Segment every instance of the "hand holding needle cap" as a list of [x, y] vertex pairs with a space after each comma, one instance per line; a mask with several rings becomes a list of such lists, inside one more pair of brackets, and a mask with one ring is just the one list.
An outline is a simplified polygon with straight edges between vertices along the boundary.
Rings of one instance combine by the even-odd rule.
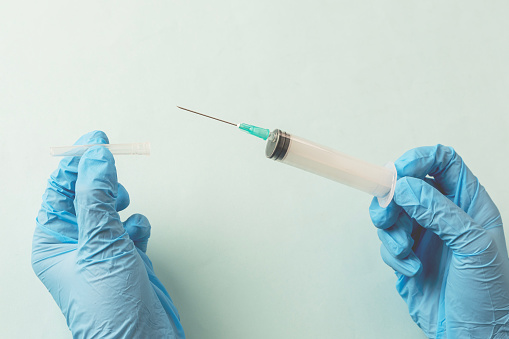
[[168, 293], [156, 275], [152, 264], [146, 252], [151, 226], [147, 218], [140, 214], [133, 214], [123, 222], [118, 212], [129, 206], [129, 196], [126, 189], [118, 183], [115, 160], [107, 147], [109, 140], [104, 132], [94, 131], [81, 137], [75, 144], [95, 145], [79, 156], [69, 156], [62, 158], [58, 167], [50, 176], [37, 219], [32, 246], [32, 268], [51, 294], [61, 310], [74, 337], [127, 338], [173, 338], [181, 339], [185, 337], [178, 313]]

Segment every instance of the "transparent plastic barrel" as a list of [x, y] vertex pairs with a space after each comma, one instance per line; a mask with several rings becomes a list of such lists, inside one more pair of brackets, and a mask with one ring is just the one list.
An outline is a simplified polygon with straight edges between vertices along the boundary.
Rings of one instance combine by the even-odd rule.
[[397, 178], [396, 170], [393, 163], [388, 163], [385, 167], [369, 163], [332, 149], [296, 136], [284, 133], [288, 139], [286, 153], [281, 157], [275, 160], [315, 174], [360, 190], [377, 197], [379, 201], [380, 206], [385, 207], [389, 204], [392, 199]]

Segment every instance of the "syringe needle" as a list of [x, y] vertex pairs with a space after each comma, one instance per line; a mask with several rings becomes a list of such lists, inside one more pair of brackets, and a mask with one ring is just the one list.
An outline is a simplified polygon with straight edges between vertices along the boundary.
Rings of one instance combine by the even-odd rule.
[[236, 124], [226, 121], [210, 116], [194, 111], [189, 109], [178, 106], [177, 107], [179, 108], [183, 110], [184, 110], [200, 115], [213, 119], [219, 121], [232, 125], [236, 126], [236, 127], [240, 125]]
[[245, 131], [250, 134], [263, 139], [263, 140], [267, 140], [270, 134], [270, 130], [243, 123], [237, 124], [236, 124], [223, 120], [210, 116], [185, 108], [179, 106], [175, 106], [180, 109], [184, 110], [200, 115], [216, 120], [238, 127], [240, 129]]

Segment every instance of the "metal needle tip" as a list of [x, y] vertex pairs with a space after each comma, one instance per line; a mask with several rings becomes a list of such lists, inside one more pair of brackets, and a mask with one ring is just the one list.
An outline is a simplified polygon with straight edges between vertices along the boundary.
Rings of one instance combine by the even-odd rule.
[[178, 108], [184, 110], [200, 115], [213, 119], [219, 121], [232, 125], [237, 126], [239, 125], [223, 120], [210, 116], [194, 111], [186, 108], [181, 107], [177, 105]]

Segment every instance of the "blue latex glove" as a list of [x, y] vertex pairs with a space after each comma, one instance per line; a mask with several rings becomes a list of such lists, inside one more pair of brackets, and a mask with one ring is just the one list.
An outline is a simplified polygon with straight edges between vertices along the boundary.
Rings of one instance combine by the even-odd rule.
[[[144, 216], [135, 214], [122, 223], [117, 212], [127, 207], [129, 200], [127, 192], [117, 181], [115, 164], [112, 154], [105, 147], [93, 146], [81, 157], [66, 157], [61, 161], [58, 169], [51, 175], [38, 216], [33, 240], [32, 263], [34, 271], [50, 292], [66, 318], [68, 326], [75, 338], [185, 338], [177, 311], [169, 295], [154, 273], [151, 262], [145, 253], [150, 232], [150, 224]], [[95, 131], [85, 135], [78, 140], [76, 144], [109, 143], [104, 132]]]
[[399, 175], [393, 202], [385, 209], [380, 208], [376, 199], [370, 205], [370, 215], [382, 242], [381, 253], [383, 260], [396, 271], [397, 279], [396, 289], [407, 304], [411, 317], [429, 338], [509, 338], [509, 263], [500, 213], [484, 188], [452, 148], [438, 145], [434, 147], [422, 147], [406, 152], [395, 164]]

